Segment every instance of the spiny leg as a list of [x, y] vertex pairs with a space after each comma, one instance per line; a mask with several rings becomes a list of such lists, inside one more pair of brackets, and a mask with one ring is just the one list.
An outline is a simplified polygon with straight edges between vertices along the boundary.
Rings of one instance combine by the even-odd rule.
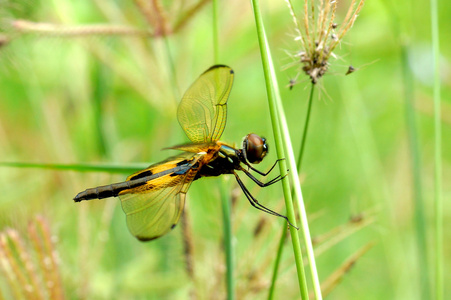
[[252, 206], [260, 210], [272, 215], [279, 216], [285, 218], [285, 216], [279, 214], [261, 205], [250, 193], [239, 178], [237, 174], [235, 174], [237, 181], [240, 186], [240, 187], [246, 196]]
[[260, 175], [265, 176], [266, 176], [274, 169], [278, 162], [285, 159], [285, 158], [281, 159], [277, 159], [270, 169], [265, 173], [258, 170], [253, 167], [249, 163], [245, 162], [246, 166], [250, 168], [252, 170]]
[[236, 173], [235, 171], [234, 174], [239, 185], [242, 190], [246, 196], [251, 205], [259, 210], [260, 210], [269, 214], [283, 218], [289, 223], [289, 225], [297, 229], [298, 230], [299, 228], [295, 226], [289, 221], [287, 217], [276, 212], [266, 207], [259, 203], [257, 199], [255, 199], [249, 191]]
[[240, 169], [251, 179], [257, 184], [261, 187], [266, 187], [275, 183], [281, 180], [287, 175], [284, 175], [284, 177], [281, 177], [281, 175], [279, 175], [273, 179], [266, 183], [264, 183], [259, 180], [253, 176], [250, 172], [243, 168]]

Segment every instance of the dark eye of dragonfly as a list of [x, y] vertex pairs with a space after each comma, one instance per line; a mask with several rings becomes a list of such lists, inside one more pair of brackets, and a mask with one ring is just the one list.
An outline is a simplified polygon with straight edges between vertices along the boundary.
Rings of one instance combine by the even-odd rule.
[[243, 151], [246, 158], [249, 163], [256, 164], [260, 163], [266, 155], [268, 151], [268, 146], [266, 142], [266, 139], [252, 133], [247, 135], [244, 139], [243, 144]]

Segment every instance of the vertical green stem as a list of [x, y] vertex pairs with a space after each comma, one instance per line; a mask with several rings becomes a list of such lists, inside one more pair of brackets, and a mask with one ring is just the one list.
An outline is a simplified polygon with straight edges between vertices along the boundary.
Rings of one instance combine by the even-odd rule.
[[213, 0], [213, 6], [212, 4], [213, 12], [213, 27], [212, 25], [213, 31], [213, 39], [214, 59], [214, 63], [217, 64], [219, 63], [219, 41], [218, 36], [219, 31], [218, 27], [219, 27], [218, 23], [219, 23], [218, 13], [219, 5], [219, 1], [217, 0]]
[[414, 99], [413, 93], [414, 87], [412, 76], [408, 69], [407, 47], [404, 43], [401, 47], [402, 75], [404, 83], [404, 92], [406, 119], [409, 142], [409, 146], [411, 154], [413, 177], [413, 192], [415, 227], [417, 244], [418, 250], [419, 274], [421, 293], [421, 299], [426, 299], [430, 297], [428, 269], [427, 258], [428, 258], [426, 242], [426, 224], [424, 211], [421, 174], [420, 159], [417, 131], [414, 107], [413, 103]]
[[268, 300], [274, 299], [274, 295], [275, 287], [278, 275], [278, 272], [282, 254], [283, 252], [283, 248], [286, 238], [287, 234], [286, 233], [286, 229], [285, 224], [283, 225], [281, 229], [281, 235], [279, 241], [276, 257], [274, 264], [273, 275], [272, 273], [271, 283], [268, 295]]
[[[428, 251], [426, 236], [426, 220], [424, 210], [424, 204], [422, 186], [422, 177], [420, 148], [418, 141], [418, 135], [414, 105], [414, 91], [415, 87], [412, 74], [409, 69], [408, 54], [408, 48], [409, 42], [401, 28], [402, 23], [407, 21], [401, 19], [394, 7], [396, 3], [392, 2], [383, 2], [386, 4], [388, 13], [391, 17], [392, 25], [393, 30], [397, 39], [401, 41], [400, 55], [401, 57], [401, 68], [403, 83], [405, 108], [406, 124], [412, 169], [413, 198], [415, 231], [416, 237], [416, 241], [418, 250], [417, 257], [419, 269], [419, 277], [420, 299], [427, 299], [431, 297], [430, 288], [428, 261]], [[404, 26], [409, 28], [412, 26]]]
[[[274, 69], [271, 62], [271, 68], [272, 76], [274, 79], [275, 84], [274, 86], [276, 90], [275, 97], [279, 116], [280, 124], [283, 134], [282, 136], [283, 144], [285, 148], [290, 171], [289, 176], [293, 184], [293, 198], [296, 202], [301, 225], [300, 227], [304, 240], [310, 272], [313, 283], [315, 298], [321, 300], [322, 298], [321, 288], [318, 275], [313, 247], [310, 234], [306, 211], [304, 203], [296, 165], [295, 158], [285, 115], [277, 83]], [[268, 59], [271, 59], [270, 55]]]
[[232, 236], [231, 213], [231, 206], [228, 186], [224, 180], [223, 180], [221, 184], [221, 196], [222, 210], [223, 216], [224, 244], [226, 259], [226, 279], [227, 299], [230, 300], [234, 299], [234, 279], [233, 272], [234, 268], [233, 259], [234, 261], [233, 254]]
[[[285, 242], [286, 236], [285, 231], [285, 227], [282, 227], [282, 232], [280, 238], [276, 257], [274, 265], [273, 273], [271, 281], [271, 284], [268, 296], [268, 299], [273, 299], [275, 286], [277, 279], [278, 270], [281, 258], [283, 251], [283, 246]], [[297, 167], [298, 173], [300, 172], [302, 159], [305, 147], [305, 143], [307, 134], [311, 111], [312, 104], [313, 100], [314, 89], [315, 85], [312, 84], [308, 102], [308, 105], [304, 127], [303, 135], [302, 136], [299, 155], [297, 163]], [[295, 196], [295, 192], [292, 188], [292, 198], [296, 197]]]
[[439, 44], [438, 15], [438, 7], [437, 0], [430, 0], [431, 12], [432, 47], [433, 47], [434, 86], [433, 90], [434, 100], [434, 118], [435, 157], [435, 187], [435, 236], [436, 240], [435, 251], [436, 249], [435, 258], [435, 288], [436, 292], [435, 299], [439, 300], [443, 299], [443, 219], [442, 187], [441, 144], [441, 115], [440, 92], [440, 78], [439, 55], [440, 57]]
[[312, 105], [313, 101], [313, 97], [315, 84], [312, 83], [309, 98], [308, 104], [305, 121], [303, 133], [301, 141], [299, 154], [297, 164], [297, 169], [299, 173], [301, 169], [302, 160], [305, 147], [305, 145], [308, 129], [311, 112]]
[[[277, 85], [276, 78], [274, 77], [273, 66], [271, 59], [259, 6], [258, 0], [251, 0], [253, 8], [260, 50], [266, 85], [267, 94], [272, 126], [274, 133], [276, 149], [278, 158], [284, 158], [287, 149], [284, 149], [284, 145], [282, 134], [281, 122], [280, 118], [283, 117], [276, 101], [275, 85]], [[299, 238], [296, 229], [290, 226], [290, 231], [298, 278], [298, 282], [302, 299], [308, 299], [308, 291], [305, 274]], [[279, 164], [282, 181], [284, 195], [288, 218], [292, 224], [296, 224], [288, 177], [284, 176], [287, 174], [287, 164], [286, 160], [281, 160]], [[287, 161], [291, 158], [287, 156]], [[284, 138], [289, 140], [289, 137]]]
[[107, 95], [109, 89], [108, 86], [108, 81], [106, 78], [108, 73], [104, 71], [105, 67], [101, 63], [96, 60], [92, 62], [92, 69], [91, 76], [93, 84], [93, 93], [92, 97], [94, 117], [95, 126], [94, 126], [97, 136], [98, 151], [100, 156], [105, 157], [107, 154], [107, 149], [105, 139], [102, 128], [103, 122], [103, 102]]
[[166, 50], [169, 69], [170, 74], [169, 74], [171, 82], [172, 91], [174, 99], [174, 103], [177, 104], [180, 98], [181, 98], [179, 89], [178, 88], [176, 74], [176, 70], [174, 60], [171, 53], [171, 49], [169, 40], [168, 36], [163, 37]]

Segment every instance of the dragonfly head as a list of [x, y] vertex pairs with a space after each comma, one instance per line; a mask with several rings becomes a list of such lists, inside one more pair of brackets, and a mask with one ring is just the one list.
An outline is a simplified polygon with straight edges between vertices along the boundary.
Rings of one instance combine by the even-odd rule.
[[249, 163], [256, 164], [260, 163], [266, 155], [268, 151], [268, 146], [266, 142], [266, 139], [259, 136], [253, 133], [246, 135], [243, 141], [243, 145], [242, 152], [245, 158]]

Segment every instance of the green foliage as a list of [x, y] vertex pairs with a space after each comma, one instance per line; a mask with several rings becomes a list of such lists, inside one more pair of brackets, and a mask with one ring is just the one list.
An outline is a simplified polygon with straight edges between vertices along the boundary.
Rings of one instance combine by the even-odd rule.
[[[140, 243], [128, 233], [124, 216], [116, 198], [75, 204], [71, 198], [86, 188], [124, 180], [126, 174], [116, 175], [109, 166], [121, 166], [130, 170], [161, 160], [175, 152], [161, 148], [188, 141], [176, 120], [176, 108], [181, 94], [206, 69], [214, 63], [211, 3], [207, 1], [163, 1], [166, 14], [157, 19], [155, 13], [163, 8], [139, 1], [72, 2], [64, 1], [43, 2], [7, 1], [0, 8], [0, 162], [22, 163], [23, 169], [0, 164], [0, 232], [4, 237], [13, 231], [26, 241], [28, 222], [43, 214], [50, 227], [46, 232], [57, 237], [52, 246], [58, 254], [59, 285], [68, 299], [186, 299], [191, 295], [204, 299], [225, 298], [226, 292], [220, 178], [195, 181], [190, 189], [187, 200], [191, 227], [193, 276], [187, 275], [181, 225], [162, 238], [149, 243]], [[383, 6], [381, 2], [367, 1], [354, 25], [334, 51], [338, 58], [329, 58], [329, 70], [317, 82], [300, 177], [314, 247], [319, 278], [332, 299], [420, 299], [423, 278], [431, 279], [434, 248], [430, 234], [433, 227], [434, 167], [433, 70], [432, 66], [428, 6], [424, 3], [403, 0]], [[251, 132], [266, 136], [271, 151], [258, 168], [265, 171], [276, 158], [260, 54], [251, 4], [243, 1], [218, 1], [219, 62], [231, 66], [235, 72], [235, 82], [229, 99], [227, 124], [222, 140], [239, 145], [242, 137]], [[283, 220], [253, 209], [234, 184], [230, 189], [235, 299], [260, 299], [267, 298]], [[290, 91], [289, 83], [300, 71], [292, 62], [300, 44], [293, 40], [296, 33], [286, 2], [281, 0], [260, 3], [295, 153], [299, 152], [310, 91], [310, 80], [301, 74], [296, 79], [297, 83]], [[420, 181], [422, 188], [428, 257], [422, 257], [415, 217], [413, 171], [404, 100], [404, 88], [411, 89], [418, 136]], [[449, 74], [442, 72], [442, 140], [443, 199], [450, 196], [451, 139], [451, 113]], [[299, 299], [299, 291], [291, 246], [285, 242], [273, 298]], [[262, 189], [243, 177], [253, 195], [263, 204], [285, 214], [282, 186], [276, 185]], [[441, 2], [438, 13], [441, 49], [449, 49], [450, 40], [448, 36], [450, 4]], [[20, 286], [8, 285], [1, 252], [0, 257], [0, 299], [25, 291]], [[443, 202], [443, 219], [448, 220], [451, 207], [448, 200]], [[450, 251], [444, 251], [443, 270], [449, 269]], [[449, 67], [449, 55], [442, 50], [442, 69]], [[407, 88], [403, 80], [406, 69], [414, 83]], [[53, 169], [68, 164], [76, 165], [71, 172]], [[450, 233], [444, 230], [444, 249], [449, 249]], [[343, 20], [345, 12], [338, 5], [336, 22]], [[87, 163], [108, 172], [88, 172]], [[303, 3], [292, 1], [295, 10], [300, 16]], [[109, 31], [91, 24], [115, 25]], [[44, 164], [39, 169], [26, 167], [28, 163]], [[36, 251], [30, 246], [23, 250], [33, 256]], [[444, 285], [444, 296], [451, 294], [450, 286]], [[350, 64], [357, 70], [345, 76]], [[445, 272], [444, 283], [451, 280], [449, 273]], [[430, 266], [425, 277], [423, 263]], [[44, 23], [53, 27], [42, 29]], [[402, 48], [407, 59], [402, 59]]]

